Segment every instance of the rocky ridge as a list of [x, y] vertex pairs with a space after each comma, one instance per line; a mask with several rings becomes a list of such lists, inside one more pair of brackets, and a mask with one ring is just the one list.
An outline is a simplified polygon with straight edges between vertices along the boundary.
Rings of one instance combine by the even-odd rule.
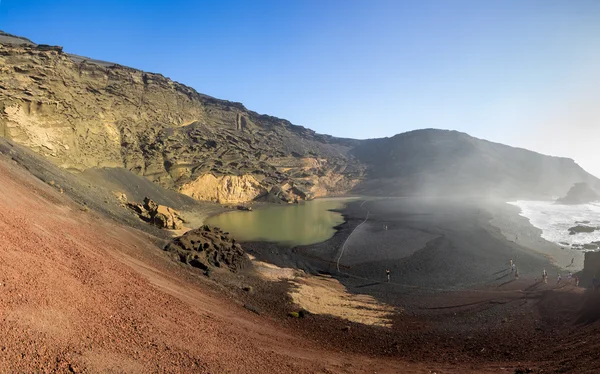
[[566, 196], [563, 197], [556, 200], [556, 203], [560, 204], [571, 205], [584, 204], [600, 200], [600, 194], [593, 189], [588, 183], [576, 183], [568, 192]]
[[479, 139], [454, 131], [428, 129], [408, 132], [390, 138], [361, 140], [343, 139], [321, 134], [278, 118], [259, 114], [246, 109], [242, 104], [213, 98], [160, 75], [66, 53], [60, 47], [35, 44], [27, 39], [0, 32], [0, 135], [43, 155], [56, 165], [74, 172], [84, 172], [100, 168], [123, 168], [171, 190], [185, 194], [198, 200], [230, 204], [244, 204], [255, 200], [292, 203], [317, 197], [349, 193], [386, 196], [454, 196], [516, 198], [547, 198], [564, 194], [575, 183], [585, 182], [599, 188], [600, 181], [569, 159], [548, 156]]
[[479, 139], [457, 131], [425, 129], [411, 131], [388, 138], [364, 140], [353, 149], [352, 154], [366, 165], [368, 172], [365, 178], [355, 188], [355, 192], [381, 195], [396, 196], [458, 197], [546, 199], [565, 194], [574, 183], [584, 182], [594, 186], [600, 186], [600, 180], [584, 170], [571, 159], [544, 155], [527, 150]]
[[0, 135], [32, 149], [63, 168], [77, 172], [98, 167], [123, 167], [171, 189], [187, 194], [197, 199], [227, 203], [247, 202], [267, 193], [274, 187], [292, 185], [307, 198], [348, 192], [363, 176], [363, 166], [348, 153], [356, 141], [336, 138], [319, 134], [281, 119], [249, 111], [242, 104], [212, 98], [162, 76], [118, 65], [64, 53], [61, 47], [37, 45], [25, 39], [0, 33]]

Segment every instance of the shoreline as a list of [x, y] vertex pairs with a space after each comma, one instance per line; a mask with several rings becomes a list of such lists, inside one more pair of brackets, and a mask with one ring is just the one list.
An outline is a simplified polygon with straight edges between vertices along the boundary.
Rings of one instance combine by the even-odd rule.
[[316, 199], [298, 204], [278, 204], [261, 202], [251, 211], [242, 211], [234, 209], [229, 209], [225, 212], [207, 215], [203, 223], [220, 228], [233, 234], [237, 241], [241, 243], [270, 243], [280, 247], [290, 248], [298, 246], [308, 246], [325, 242], [333, 237], [341, 228], [348, 219], [344, 216], [344, 207], [353, 201], [359, 201], [359, 197], [341, 197], [336, 196]]
[[[545, 268], [552, 277], [561, 272], [565, 278], [567, 271], [578, 272], [583, 266], [583, 253], [566, 252], [558, 246], [543, 239], [540, 230], [533, 226], [528, 219], [519, 215], [519, 208], [502, 201], [476, 201], [447, 199], [438, 201], [427, 199], [417, 202], [410, 198], [385, 198], [353, 197], [341, 208], [330, 210], [341, 214], [343, 222], [333, 227], [334, 233], [328, 240], [308, 245], [292, 245], [267, 241], [240, 242], [247, 253], [260, 261], [279, 267], [304, 271], [311, 276], [326, 275], [338, 280], [353, 295], [366, 294], [390, 306], [411, 308], [406, 304], [419, 305], [418, 301], [407, 302], [407, 295], [419, 296], [448, 292], [476, 290], [501, 284], [508, 279], [494, 276], [498, 269], [508, 269], [509, 260], [514, 259], [522, 278], [536, 280]], [[374, 210], [366, 225], [350, 237], [356, 228], [364, 221], [367, 211], [360, 206], [366, 203]], [[395, 280], [383, 290], [386, 268], [391, 268]], [[346, 241], [348, 246], [337, 268], [339, 252]], [[428, 212], [420, 212], [421, 204], [429, 205]], [[569, 266], [572, 256], [576, 257], [575, 266]], [[399, 203], [400, 210], [387, 208]], [[389, 226], [390, 230], [383, 230], [382, 226]]]
[[[555, 301], [569, 305], [575, 314], [585, 290], [565, 282], [557, 285], [555, 275], [558, 270], [540, 251], [510, 240], [510, 232], [499, 229], [497, 221], [513, 222], [524, 236], [539, 237], [538, 230], [502, 202], [480, 202], [462, 205], [453, 200], [450, 204], [422, 206], [408, 199], [389, 199], [372, 203], [353, 201], [340, 211], [344, 218], [333, 237], [324, 242], [306, 246], [286, 247], [267, 242], [242, 243], [245, 250], [257, 258], [253, 265], [266, 267], [271, 277], [280, 272], [287, 273], [276, 281], [267, 281], [283, 286], [287, 308], [306, 309], [311, 312], [306, 318], [288, 319], [299, 334], [327, 343], [328, 347], [367, 355], [447, 362], [446, 353], [473, 363], [507, 362], [502, 367], [511, 367], [510, 362], [532, 359], [536, 362], [547, 361], [550, 357], [536, 348], [538, 344], [550, 344], [555, 336], [546, 332], [555, 327], [549, 318]], [[345, 254], [340, 263], [341, 270], [351, 276], [337, 272], [335, 261], [341, 247], [348, 240], [347, 252], [366, 253], [361, 263], [348, 262]], [[385, 253], [385, 246], [408, 255], [389, 261], [377, 259], [377, 254]], [[508, 262], [512, 257], [518, 265], [521, 278], [516, 279], [509, 269]], [[551, 279], [546, 285], [538, 280], [543, 268], [547, 269]], [[398, 241], [422, 239], [424, 244], [413, 241], [416, 247], [398, 246]], [[362, 226], [348, 239], [365, 218], [368, 209], [371, 224]], [[385, 270], [388, 265], [392, 270], [392, 282], [385, 282]], [[347, 311], [361, 312], [360, 316], [351, 316]], [[252, 272], [260, 276], [260, 269], [252, 268]], [[359, 300], [368, 304], [355, 304], [349, 301]], [[565, 329], [564, 334], [573, 334]]]
[[[532, 225], [529, 219], [520, 215], [521, 209], [507, 202], [496, 212], [495, 217], [490, 220], [490, 224], [499, 229], [506, 238], [508, 240], [530, 250], [546, 255], [550, 259], [554, 265], [563, 270], [568, 271], [577, 272], [583, 270], [584, 252], [556, 244], [547, 240], [542, 237], [542, 230]], [[570, 266], [572, 258], [574, 261], [573, 266]]]
[[[323, 274], [331, 275], [347, 287], [350, 292], [358, 294], [367, 293], [379, 300], [394, 306], [404, 306], [406, 294], [422, 294], [439, 292], [471, 290], [499, 282], [492, 274], [504, 266], [508, 267], [509, 259], [513, 258], [518, 263], [521, 276], [533, 279], [545, 268], [553, 274], [565, 269], [571, 258], [561, 266], [560, 248], [542, 239], [540, 230], [531, 225], [529, 221], [514, 211], [510, 211], [508, 203], [498, 201], [466, 203], [466, 207], [451, 199], [450, 206], [442, 206], [439, 218], [435, 206], [426, 212], [419, 212], [419, 202], [414, 203], [413, 199], [395, 198], [371, 200], [366, 197], [348, 203], [344, 208], [334, 210], [342, 215], [344, 222], [336, 227], [332, 237], [323, 242], [302, 246], [287, 246], [267, 241], [243, 242], [244, 248], [259, 260], [281, 267], [298, 269], [314, 275]], [[336, 268], [336, 259], [343, 244], [359, 224], [364, 221], [367, 212], [358, 206], [366, 201], [375, 206], [366, 225], [348, 240], [348, 246], [340, 263], [340, 273]], [[400, 276], [400, 282], [391, 290], [380, 291], [375, 288], [386, 280], [383, 270], [387, 267], [394, 268], [392, 273]], [[388, 205], [407, 205], [406, 211], [388, 211]], [[513, 232], [519, 232], [519, 242], [515, 243], [510, 237]], [[454, 232], [454, 226], [464, 226], [459, 233]], [[484, 262], [473, 260], [469, 263], [469, 258], [481, 258]], [[374, 287], [364, 287], [369, 279]], [[385, 259], [385, 252], [394, 259]], [[459, 212], [453, 218], [455, 206]], [[524, 237], [531, 238], [531, 242], [525, 242]], [[382, 230], [383, 225], [388, 226], [389, 230]], [[427, 259], [434, 255], [433, 262]], [[553, 266], [557, 260], [559, 266]], [[573, 272], [579, 268], [572, 267]]]

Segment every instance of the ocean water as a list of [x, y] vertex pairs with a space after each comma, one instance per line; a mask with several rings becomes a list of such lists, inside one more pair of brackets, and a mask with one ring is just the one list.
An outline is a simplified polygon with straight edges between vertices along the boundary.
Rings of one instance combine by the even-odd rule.
[[516, 206], [521, 209], [520, 215], [529, 219], [530, 223], [534, 226], [542, 230], [542, 237], [547, 240], [564, 246], [565, 243], [579, 245], [588, 244], [595, 241], [600, 241], [600, 230], [590, 233], [578, 233], [574, 235], [570, 235], [568, 229], [578, 224], [575, 222], [588, 221], [590, 223], [582, 223], [582, 225], [596, 227], [600, 226], [600, 203], [585, 204], [577, 205], [558, 205], [551, 201], [530, 201], [520, 200], [508, 203]]

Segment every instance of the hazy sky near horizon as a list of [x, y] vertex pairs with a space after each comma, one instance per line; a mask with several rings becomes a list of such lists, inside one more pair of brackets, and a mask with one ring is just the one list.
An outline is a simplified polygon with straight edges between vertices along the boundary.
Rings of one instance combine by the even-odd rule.
[[320, 132], [342, 137], [363, 138], [384, 137], [419, 128], [455, 129], [479, 137], [552, 155], [569, 157], [600, 178], [600, 43], [600, 1], [512, 0], [429, 1], [375, 0], [231, 1], [147, 1], [2, 0], [0, 7], [0, 30], [29, 38], [38, 43], [62, 45], [66, 51], [162, 74], [214, 97], [240, 102], [256, 112], [278, 116]]

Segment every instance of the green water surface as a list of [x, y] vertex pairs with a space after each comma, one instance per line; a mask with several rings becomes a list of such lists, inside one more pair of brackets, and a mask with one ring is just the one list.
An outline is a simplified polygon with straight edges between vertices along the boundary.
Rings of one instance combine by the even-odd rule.
[[237, 211], [224, 213], [210, 218], [205, 222], [209, 225], [217, 226], [224, 230], [230, 232], [237, 241], [269, 241], [293, 246], [313, 244], [324, 241], [332, 237], [335, 232], [334, 227], [344, 222], [342, 215], [329, 209], [341, 209], [351, 199], [347, 198], [329, 198], [327, 199], [318, 199], [295, 205], [274, 205], [261, 207], [252, 211]]

